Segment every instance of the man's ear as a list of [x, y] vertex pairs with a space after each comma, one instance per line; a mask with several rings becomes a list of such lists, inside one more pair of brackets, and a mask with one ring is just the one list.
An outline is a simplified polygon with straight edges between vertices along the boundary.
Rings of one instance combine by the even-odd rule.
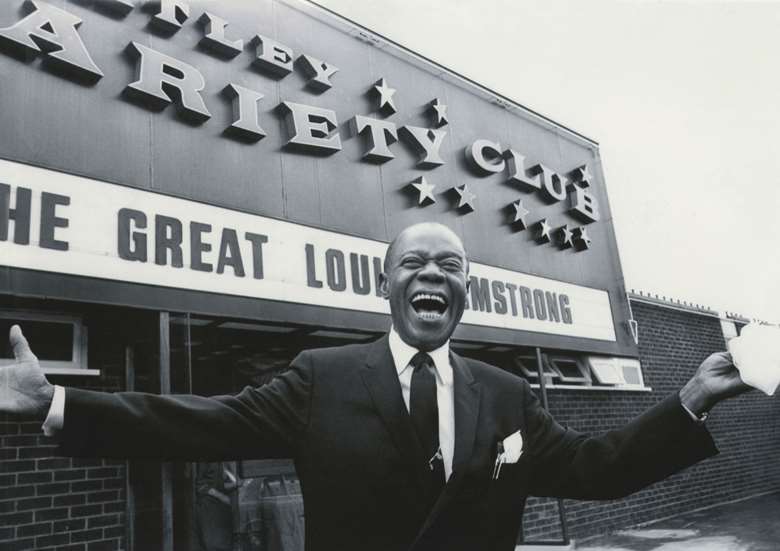
[[385, 272], [381, 272], [379, 275], [378, 289], [381, 297], [385, 299], [389, 299], [389, 279]]

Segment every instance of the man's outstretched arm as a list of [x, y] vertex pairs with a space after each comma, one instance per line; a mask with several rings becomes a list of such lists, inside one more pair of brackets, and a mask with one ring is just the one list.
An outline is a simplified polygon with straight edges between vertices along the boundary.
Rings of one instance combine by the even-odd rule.
[[[142, 393], [103, 393], [70, 388], [65, 390], [63, 425], [58, 432], [62, 453], [75, 456], [164, 459], [218, 459], [280, 457], [293, 457], [308, 423], [311, 387], [311, 368], [308, 355], [303, 353], [293, 363], [290, 369], [267, 385], [259, 388], [247, 388], [235, 396], [204, 397], [187, 395], [162, 396]], [[0, 411], [43, 417], [48, 412], [55, 389], [46, 379], [19, 328], [15, 325], [10, 336], [16, 359], [14, 364], [0, 369]]]
[[[662, 479], [716, 453], [716, 448], [707, 430], [695, 418], [707, 412], [719, 402], [751, 389], [742, 382], [727, 353], [718, 353], [710, 356], [702, 363], [693, 377], [679, 393], [669, 397], [620, 429], [608, 432], [600, 436], [590, 437], [558, 425], [531, 394], [527, 401], [525, 411], [529, 432], [529, 449], [533, 456], [535, 467], [531, 493], [535, 495], [587, 499], [611, 499], [625, 496]], [[693, 419], [685, 409], [693, 413]]]

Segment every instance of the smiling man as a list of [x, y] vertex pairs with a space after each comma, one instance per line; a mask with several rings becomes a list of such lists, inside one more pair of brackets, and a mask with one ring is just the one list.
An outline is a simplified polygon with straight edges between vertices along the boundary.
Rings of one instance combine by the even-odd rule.
[[717, 452], [699, 416], [721, 400], [747, 390], [726, 354], [715, 354], [706, 359], [686, 386], [623, 428], [598, 437], [588, 437], [558, 425], [540, 405], [526, 381], [488, 364], [460, 357], [449, 350], [449, 340], [463, 313], [468, 285], [468, 261], [460, 238], [443, 225], [428, 223], [408, 227], [389, 245], [380, 282], [381, 294], [389, 301], [393, 326], [388, 335], [373, 343], [301, 352], [286, 372], [260, 388], [247, 388], [234, 397], [162, 396], [134, 393], [101, 393], [72, 388], [51, 387], [17, 325], [11, 330], [11, 342], [18, 362], [0, 370], [0, 411], [46, 415], [45, 430], [59, 439], [61, 453], [76, 456], [219, 461], [241, 458], [294, 457], [304, 494], [307, 551], [513, 550], [527, 495], [604, 499], [627, 495]]

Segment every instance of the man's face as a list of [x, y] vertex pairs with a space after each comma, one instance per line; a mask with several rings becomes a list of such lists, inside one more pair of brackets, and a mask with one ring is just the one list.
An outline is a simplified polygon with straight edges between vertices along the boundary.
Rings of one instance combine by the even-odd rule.
[[390, 302], [391, 315], [395, 329], [406, 343], [421, 350], [428, 351], [438, 348], [451, 336], [463, 313], [468, 285], [467, 278], [467, 261], [463, 247], [458, 237], [445, 227], [434, 224], [420, 224], [406, 229], [398, 238], [388, 258], [387, 269], [380, 277], [380, 291]]

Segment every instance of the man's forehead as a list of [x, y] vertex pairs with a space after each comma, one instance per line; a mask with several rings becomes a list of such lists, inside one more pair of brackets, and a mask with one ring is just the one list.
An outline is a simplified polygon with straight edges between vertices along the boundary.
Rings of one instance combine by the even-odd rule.
[[406, 229], [397, 237], [395, 247], [398, 255], [409, 253], [428, 254], [438, 255], [443, 254], [457, 254], [465, 257], [465, 250], [459, 237], [447, 227], [437, 224], [419, 224]]

